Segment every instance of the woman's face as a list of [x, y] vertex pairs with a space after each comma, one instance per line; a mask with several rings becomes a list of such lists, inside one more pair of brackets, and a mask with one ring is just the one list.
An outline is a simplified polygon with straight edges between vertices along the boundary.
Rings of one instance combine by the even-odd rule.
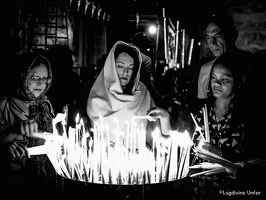
[[213, 71], [211, 77], [211, 87], [213, 96], [217, 98], [228, 98], [232, 96], [233, 92], [233, 87], [234, 81], [232, 73], [226, 68], [221, 64], [218, 64], [214, 66]]
[[134, 60], [129, 54], [125, 53], [120, 53], [117, 58], [115, 62], [116, 62], [116, 67], [117, 71], [120, 81], [122, 88], [126, 87], [130, 81], [133, 73], [134, 64]]
[[48, 71], [46, 66], [42, 64], [41, 65], [35, 68], [29, 72], [29, 78], [27, 81], [27, 85], [29, 90], [33, 93], [36, 98], [40, 96], [45, 89], [47, 85], [47, 84], [50, 80], [48, 78]]

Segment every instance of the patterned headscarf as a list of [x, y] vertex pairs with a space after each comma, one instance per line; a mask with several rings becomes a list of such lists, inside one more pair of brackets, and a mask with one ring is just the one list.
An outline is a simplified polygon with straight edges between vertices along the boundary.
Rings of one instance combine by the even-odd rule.
[[[38, 123], [39, 131], [47, 131], [52, 132], [52, 118], [54, 114], [53, 110], [48, 98], [45, 94], [51, 86], [52, 80], [52, 73], [50, 63], [46, 57], [38, 53], [34, 52], [27, 52], [22, 54], [19, 60], [19, 65], [17, 81], [17, 87], [15, 96], [19, 99], [30, 104], [29, 111], [30, 115], [29, 118], [34, 120]], [[48, 72], [48, 79], [51, 81], [47, 81], [45, 89], [40, 96], [36, 97], [34, 95], [29, 89], [27, 85], [27, 81], [30, 77], [30, 71], [41, 65], [46, 65]]]

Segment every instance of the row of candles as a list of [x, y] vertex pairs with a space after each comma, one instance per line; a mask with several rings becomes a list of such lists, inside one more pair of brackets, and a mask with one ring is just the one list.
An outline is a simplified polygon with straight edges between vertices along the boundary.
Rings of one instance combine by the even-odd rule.
[[[146, 130], [142, 127], [137, 130], [134, 118], [128, 123], [126, 142], [119, 142], [119, 138], [126, 135], [119, 130], [119, 122], [116, 118], [113, 125], [117, 125], [115, 144], [110, 144], [110, 139], [108, 125], [104, 123], [104, 119], [100, 116], [100, 122], [94, 124], [93, 128], [89, 131], [85, 128], [82, 118], [77, 115], [75, 128], [70, 127], [66, 132], [65, 113], [61, 117], [64, 132], [61, 136], [57, 132], [44, 134], [36, 134], [36, 137], [40, 137], [46, 139], [45, 145], [36, 147], [28, 148], [31, 155], [47, 154], [57, 173], [63, 177], [74, 180], [92, 183], [122, 185], [151, 184], [172, 181], [184, 178], [189, 176], [193, 177], [201, 175], [211, 175], [225, 172], [227, 168], [240, 168], [239, 164], [230, 161], [203, 148], [199, 145], [192, 149], [192, 140], [186, 131], [182, 133], [175, 131], [170, 131], [169, 137], [164, 137], [160, 136], [159, 129], [155, 129], [153, 133], [153, 141], [151, 147], [147, 147], [146, 142]], [[196, 126], [195, 132], [199, 131], [202, 137], [202, 142], [210, 142], [208, 126], [207, 107], [205, 106], [203, 110], [205, 135], [204, 136], [193, 115], [191, 114], [193, 120]], [[197, 165], [190, 166], [190, 158], [191, 150], [193, 150], [196, 156], [203, 158], [205, 161]], [[265, 160], [257, 159], [247, 161], [254, 164], [259, 163], [265, 163]], [[190, 169], [202, 169], [203, 171], [189, 175]], [[58, 121], [54, 120], [54, 127]]]
[[[140, 129], [136, 128], [136, 124], [134, 119], [138, 118], [137, 116], [133, 117], [127, 128], [126, 134], [119, 130], [119, 121], [115, 118], [113, 126], [117, 126], [115, 138], [115, 144], [111, 144], [108, 125], [104, 123], [104, 119], [100, 116], [100, 122], [94, 124], [93, 128], [89, 131], [85, 128], [82, 118], [77, 115], [75, 128], [70, 127], [66, 132], [66, 113], [59, 116], [63, 129], [63, 133], [59, 135], [56, 131], [52, 134], [36, 135], [36, 137], [41, 137], [47, 140], [43, 147], [33, 147], [29, 149], [32, 155], [36, 155], [46, 153], [51, 161], [57, 173], [63, 177], [79, 181], [94, 183], [122, 185], [149, 184], [165, 182], [177, 180], [189, 176], [190, 169], [202, 169], [204, 171], [190, 175], [190, 177], [201, 175], [210, 175], [225, 172], [225, 167], [236, 168], [240, 166], [227, 160], [204, 149], [200, 145], [193, 149], [195, 155], [211, 162], [204, 162], [198, 165], [190, 166], [190, 156], [192, 148], [192, 140], [186, 131], [182, 133], [175, 131], [170, 131], [169, 137], [161, 137], [159, 129], [155, 129], [153, 133], [153, 139], [151, 147], [146, 145], [146, 131], [143, 126]], [[191, 115], [196, 127], [195, 132], [199, 131], [202, 137], [202, 142], [210, 142], [208, 126], [207, 108], [206, 105], [203, 109], [205, 135], [202, 131], [192, 114]], [[119, 142], [121, 137], [125, 138], [126, 142]], [[54, 119], [54, 130], [58, 119]], [[254, 163], [259, 162], [255, 160], [249, 162]]]
[[[170, 136], [166, 138], [161, 136], [158, 129], [155, 129], [153, 133], [153, 140], [151, 148], [146, 146], [146, 132], [144, 128], [137, 129], [133, 118], [128, 124], [127, 135], [127, 142], [121, 144], [118, 139], [125, 134], [118, 129], [116, 131], [116, 144], [110, 146], [110, 139], [108, 127], [102, 117], [99, 123], [95, 123], [91, 131], [86, 131], [82, 118], [77, 120], [75, 128], [70, 127], [67, 133], [65, 128], [61, 138], [63, 142], [59, 145], [52, 141], [49, 145], [49, 140], [46, 141], [49, 151], [47, 154], [58, 174], [69, 179], [93, 183], [124, 185], [145, 184], [150, 184], [177, 180], [186, 177], [189, 171], [189, 165], [191, 145], [191, 139], [187, 132], [181, 133], [174, 131], [170, 131]], [[119, 129], [119, 121], [114, 118], [114, 123]]]
[[[186, 41], [186, 33], [185, 29], [181, 29], [180, 28], [180, 23], [177, 19], [176, 26], [175, 28], [170, 19], [168, 19], [170, 23], [168, 25], [167, 20], [167, 18], [165, 12], [165, 8], [163, 8], [163, 24], [164, 44], [164, 53], [166, 62], [169, 66], [169, 68], [175, 67], [179, 68], [179, 65], [181, 68], [185, 68], [185, 65], [191, 65], [192, 56], [194, 44], [194, 38], [192, 38]], [[185, 63], [186, 51], [185, 52], [186, 43], [189, 47], [188, 48], [187, 63]], [[179, 47], [181, 44], [180, 61], [178, 61], [178, 53]], [[179, 35], [180, 29], [181, 31], [182, 35], [181, 36], [181, 42], [179, 42]], [[173, 50], [170, 46], [174, 46]], [[168, 37], [173, 37], [172, 40]], [[171, 44], [172, 41], [175, 44]]]

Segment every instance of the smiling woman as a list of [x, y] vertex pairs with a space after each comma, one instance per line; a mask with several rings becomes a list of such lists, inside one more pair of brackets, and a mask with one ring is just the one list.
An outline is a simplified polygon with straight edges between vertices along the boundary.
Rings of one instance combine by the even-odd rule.
[[48, 155], [41, 155], [29, 157], [27, 148], [42, 145], [45, 141], [42, 139], [33, 138], [33, 133], [53, 132], [52, 120], [54, 115], [52, 106], [45, 94], [49, 88], [52, 82], [52, 73], [49, 62], [46, 57], [35, 52], [26, 52], [20, 56], [18, 64], [16, 79], [17, 83], [16, 87], [6, 96], [0, 98], [0, 147], [1, 173], [0, 178], [2, 185], [5, 185], [7, 190], [14, 190], [19, 193], [25, 191], [27, 187], [37, 191], [50, 191], [56, 188], [56, 176], [54, 169], [47, 156]]
[[45, 64], [40, 64], [40, 65], [31, 70], [32, 71], [28, 74], [32, 74], [29, 79], [28, 78], [27, 85], [28, 87], [30, 92], [32, 92], [35, 97], [39, 97], [45, 89], [47, 87], [47, 83], [52, 81], [48, 77], [48, 71], [47, 66], [43, 65]]
[[38, 84], [46, 84], [48, 82], [48, 78], [46, 77], [40, 78], [42, 77], [36, 76], [31, 76], [30, 81], [31, 81]]

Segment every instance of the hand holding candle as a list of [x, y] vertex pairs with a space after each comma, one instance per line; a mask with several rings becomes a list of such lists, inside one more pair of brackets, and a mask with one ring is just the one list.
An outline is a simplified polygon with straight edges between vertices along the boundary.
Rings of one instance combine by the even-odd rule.
[[203, 112], [204, 122], [205, 132], [206, 142], [210, 142], [209, 128], [208, 117], [207, 105], [205, 103], [204, 109], [203, 107]]
[[152, 117], [153, 120], [151, 121], [156, 121], [158, 118], [160, 121], [161, 131], [163, 135], [169, 135], [171, 130], [172, 130], [172, 126], [171, 122], [170, 115], [167, 110], [164, 109], [159, 107], [152, 107], [147, 113], [147, 115]]

